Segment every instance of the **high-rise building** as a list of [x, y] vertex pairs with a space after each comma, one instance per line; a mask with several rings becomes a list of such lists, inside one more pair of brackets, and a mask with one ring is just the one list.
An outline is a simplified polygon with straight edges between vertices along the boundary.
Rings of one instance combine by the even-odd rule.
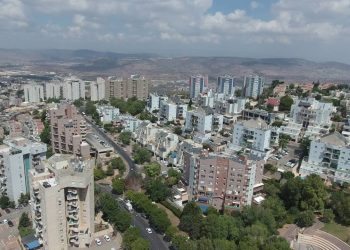
[[195, 98], [200, 94], [204, 92], [208, 87], [208, 77], [206, 76], [201, 75], [197, 75], [195, 76], [191, 76], [189, 82], [190, 92], [190, 98]]
[[85, 142], [85, 138], [87, 131], [86, 123], [82, 116], [78, 114], [77, 110], [75, 106], [67, 103], [60, 103], [57, 108], [50, 109], [49, 112], [51, 131], [51, 138], [52, 148], [54, 152], [63, 154], [66, 153], [73, 154], [78, 156], [87, 157], [90, 155], [90, 149], [89, 145]]
[[26, 102], [34, 103], [41, 102], [44, 100], [44, 89], [42, 85], [36, 84], [32, 83], [34, 84], [27, 84], [23, 86], [25, 101]]
[[66, 250], [72, 247], [86, 248], [90, 246], [94, 232], [94, 190], [93, 171], [95, 163], [93, 159], [85, 160], [84, 161], [71, 155], [60, 155], [56, 154], [35, 168], [30, 171], [30, 191], [33, 223], [33, 227], [36, 236], [45, 249], [50, 250]]
[[120, 99], [136, 98], [140, 100], [147, 100], [149, 93], [149, 81], [144, 77], [137, 75], [131, 75], [131, 77], [126, 79], [119, 78], [115, 77], [111, 77], [106, 81], [105, 90], [105, 97], [108, 99], [114, 97]]
[[44, 86], [45, 92], [45, 98], [46, 100], [51, 98], [58, 99], [62, 99], [63, 97], [63, 88], [64, 84], [58, 81], [53, 81], [55, 82], [50, 82], [45, 84]]
[[42, 160], [46, 159], [46, 154], [47, 148], [46, 144], [31, 141], [27, 139], [20, 137], [4, 140], [4, 145], [0, 145], [0, 179], [1, 193], [6, 194], [10, 200], [18, 204], [18, 199], [20, 198], [21, 194], [25, 194], [29, 192], [29, 185], [28, 174], [29, 170], [33, 168], [39, 164]]
[[97, 80], [90, 83], [90, 95], [91, 101], [99, 101], [105, 99], [105, 91], [106, 93], [105, 86], [105, 80], [102, 78], [97, 78]]
[[68, 100], [72, 100], [85, 99], [85, 82], [75, 77], [71, 77], [64, 80], [63, 93], [63, 95], [64, 99]]
[[197, 159], [192, 167], [193, 174], [189, 174], [194, 178], [189, 181], [194, 183], [193, 188], [194, 186], [193, 195], [199, 200], [210, 205], [219, 210], [224, 209], [239, 209], [246, 205], [251, 205], [254, 194], [260, 192], [263, 186], [262, 181], [264, 160], [253, 155], [217, 154], [206, 152]]
[[263, 93], [264, 85], [264, 78], [256, 75], [254, 76], [245, 76], [244, 81], [244, 86], [243, 88], [245, 97], [250, 97], [256, 99]]
[[222, 93], [228, 95], [233, 95], [235, 91], [235, 86], [234, 77], [227, 75], [223, 75], [225, 76], [219, 76], [218, 78], [218, 82], [217, 91], [218, 93]]

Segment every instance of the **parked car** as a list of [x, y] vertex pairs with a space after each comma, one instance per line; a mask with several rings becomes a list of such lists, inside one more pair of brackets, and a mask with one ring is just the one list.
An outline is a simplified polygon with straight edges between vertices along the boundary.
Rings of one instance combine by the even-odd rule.
[[102, 244], [101, 240], [98, 238], [96, 238], [95, 241], [96, 245], [101, 246]]
[[5, 208], [4, 211], [8, 214], [12, 211], [8, 208]]
[[12, 221], [10, 220], [9, 219], [7, 225], [8, 223], [9, 227], [13, 227], [14, 225]]
[[109, 236], [108, 235], [104, 235], [104, 237], [105, 241], [109, 242], [111, 240]]
[[5, 218], [2, 222], [3, 224], [7, 224], [8, 222], [7, 218], [6, 220]]
[[152, 234], [152, 232], [151, 228], [146, 228], [146, 231], [150, 234]]

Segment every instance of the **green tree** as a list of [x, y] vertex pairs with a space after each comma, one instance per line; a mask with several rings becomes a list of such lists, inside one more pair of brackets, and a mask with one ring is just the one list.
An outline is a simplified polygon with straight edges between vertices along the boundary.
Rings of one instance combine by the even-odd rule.
[[0, 205], [1, 209], [4, 209], [10, 207], [11, 203], [9, 197], [3, 194], [0, 198]]
[[120, 132], [119, 138], [121, 142], [125, 145], [129, 145], [131, 140], [131, 134], [132, 136], [131, 132], [126, 131], [121, 133]]
[[183, 231], [187, 232], [192, 238], [196, 239], [200, 237], [200, 226], [202, 222], [202, 218], [203, 219], [201, 210], [197, 205], [195, 202], [189, 202], [184, 208], [180, 218], [180, 221], [179, 228]]
[[94, 168], [94, 180], [96, 180], [94, 181], [103, 179], [107, 176], [106, 175], [101, 166], [96, 166], [98, 167]]
[[290, 250], [290, 246], [289, 242], [282, 238], [280, 237], [274, 236], [269, 238], [268, 238], [264, 244], [263, 245], [261, 249], [268, 250]]
[[335, 216], [332, 209], [325, 209], [323, 212], [322, 221], [326, 223], [329, 223], [333, 221], [335, 217]]
[[150, 242], [145, 239], [144, 239], [140, 237], [135, 240], [135, 241], [131, 243], [131, 250], [149, 250], [150, 248]]
[[182, 134], [182, 128], [180, 127], [174, 127], [174, 130], [173, 130], [175, 134], [180, 135]]
[[346, 225], [350, 225], [350, 196], [344, 192], [340, 192], [336, 192], [332, 193], [330, 202], [330, 206], [331, 206], [336, 216], [337, 220]]
[[168, 177], [166, 181], [168, 185], [168, 186], [172, 186], [178, 183], [181, 178], [182, 175], [181, 172], [178, 171], [172, 168], [171, 167], [168, 171]]
[[28, 194], [24, 194], [22, 192], [18, 201], [19, 204], [23, 205], [27, 205], [30, 199], [30, 195]]
[[280, 102], [279, 110], [282, 111], [287, 111], [289, 112], [293, 103], [293, 99], [288, 95], [281, 97]]
[[282, 200], [275, 196], [276, 197], [271, 197], [271, 196], [267, 198], [266, 199], [262, 204], [263, 208], [264, 208], [271, 211], [279, 227], [283, 226], [283, 225], [285, 222], [287, 214], [287, 212], [285, 208]]
[[142, 164], [146, 162], [150, 162], [152, 156], [150, 151], [145, 148], [142, 148], [136, 145], [135, 146], [133, 149], [133, 156], [135, 163], [140, 164]]
[[295, 221], [296, 224], [300, 227], [308, 227], [313, 225], [315, 219], [315, 215], [314, 215], [313, 211], [308, 210], [306, 211], [300, 212]]
[[125, 172], [126, 168], [126, 166], [124, 162], [121, 157], [115, 157], [117, 158], [113, 158], [110, 162], [110, 164], [113, 168], [114, 169], [118, 169], [121, 174], [123, 174]]
[[27, 213], [25, 212], [23, 213], [22, 214], [20, 218], [18, 227], [20, 228], [21, 227], [29, 227], [31, 226], [31, 222], [29, 218]]
[[118, 195], [123, 194], [123, 193], [125, 189], [125, 180], [121, 178], [115, 178], [112, 182], [112, 189], [113, 193], [118, 194]]
[[44, 128], [40, 135], [40, 138], [42, 142], [47, 144], [51, 144], [51, 131], [49, 123], [45, 122], [44, 124]]
[[160, 178], [156, 178], [158, 179], [150, 180], [146, 186], [147, 192], [152, 200], [158, 202], [166, 200], [171, 194], [171, 192], [167, 185], [165, 183], [164, 184]]
[[83, 99], [80, 99], [76, 100], [73, 102], [74, 106], [78, 107], [78, 108], [83, 106], [84, 104], [84, 100]]
[[311, 141], [308, 137], [304, 137], [301, 141], [300, 144], [300, 148], [302, 151], [302, 157], [310, 155], [309, 154], [309, 152]]
[[114, 174], [114, 170], [112, 166], [110, 165], [108, 165], [107, 168], [106, 172], [104, 173], [108, 176], [113, 176]]
[[126, 249], [131, 249], [131, 247], [132, 243], [138, 239], [141, 236], [140, 231], [138, 228], [134, 227], [131, 227], [127, 229], [123, 235], [123, 247]]
[[129, 212], [123, 211], [120, 209], [112, 215], [111, 220], [114, 224], [118, 231], [123, 232], [127, 230], [129, 228], [132, 221], [132, 218]]
[[155, 162], [152, 162], [144, 166], [145, 171], [147, 175], [148, 176], [152, 178], [155, 177], [159, 176], [161, 171], [161, 165], [159, 163]]

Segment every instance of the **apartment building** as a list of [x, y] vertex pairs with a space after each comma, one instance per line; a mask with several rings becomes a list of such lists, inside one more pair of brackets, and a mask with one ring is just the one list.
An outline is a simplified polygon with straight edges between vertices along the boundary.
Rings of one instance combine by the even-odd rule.
[[228, 153], [226, 154], [217, 154], [205, 152], [205, 153], [201, 155], [192, 169], [193, 173], [193, 194], [196, 199], [200, 201], [208, 204], [219, 210], [226, 209], [239, 209], [246, 205], [251, 205], [254, 194], [261, 192], [263, 185], [262, 181], [264, 160], [253, 155], [240, 155]]
[[78, 77], [71, 76], [71, 77], [64, 79], [63, 88], [63, 95], [64, 99], [73, 101], [76, 100], [81, 99], [85, 99], [86, 89], [85, 82], [80, 79], [76, 78]]
[[44, 99], [44, 89], [43, 85], [33, 83], [31, 84], [27, 84], [23, 86], [25, 102], [35, 103], [42, 102]]
[[244, 81], [243, 90], [245, 98], [246, 97], [250, 97], [254, 99], [257, 99], [263, 92], [265, 82], [264, 78], [256, 75], [254, 76], [245, 76]]
[[338, 132], [334, 132], [319, 139], [313, 140], [311, 142], [309, 152], [309, 157], [304, 161], [302, 163], [300, 170], [300, 176], [306, 176], [310, 174], [318, 174], [323, 178], [342, 183], [346, 182], [350, 183], [350, 145], [344, 136]]
[[248, 148], [254, 150], [263, 152], [267, 152], [270, 148], [271, 136], [271, 129], [266, 122], [259, 118], [253, 119], [236, 123], [234, 126], [232, 138], [232, 145], [236, 147], [243, 148]]
[[189, 82], [189, 88], [190, 98], [193, 98], [191, 99], [198, 97], [199, 94], [204, 93], [204, 92], [208, 87], [208, 76], [198, 75], [193, 75], [195, 76], [191, 76]]
[[217, 82], [217, 93], [220, 93], [231, 96], [234, 95], [235, 91], [235, 84], [234, 77], [229, 75], [222, 75], [224, 76], [219, 76]]
[[109, 123], [113, 121], [117, 120], [118, 117], [120, 113], [119, 109], [112, 106], [98, 106], [97, 109], [97, 111], [100, 116], [100, 118], [101, 122], [105, 123]]
[[143, 122], [138, 128], [135, 132], [134, 137], [137, 142], [147, 148], [154, 153], [154, 154], [162, 159], [166, 159], [170, 153], [176, 149], [178, 142], [179, 144], [179, 139], [177, 135], [168, 131], [168, 130], [160, 128], [155, 125], [151, 123]]
[[350, 144], [350, 118], [348, 118], [344, 125], [342, 130], [342, 134], [349, 142]]
[[62, 99], [63, 97], [63, 89], [64, 83], [61, 82], [56, 80], [56, 81], [51, 82], [47, 83], [44, 85], [45, 95], [45, 100], [52, 99]]
[[66, 103], [61, 102], [57, 108], [50, 109], [49, 112], [51, 132], [51, 138], [52, 148], [55, 153], [59, 153], [66, 154], [66, 153], [84, 157], [88, 157], [90, 153], [90, 149], [89, 145], [85, 142], [85, 138], [87, 131], [86, 123], [82, 116], [77, 112], [76, 106]]
[[320, 102], [311, 97], [306, 99], [297, 99], [291, 107], [290, 116], [292, 122], [302, 124], [302, 128], [306, 128], [310, 125], [317, 126], [329, 126], [331, 123], [331, 115], [335, 109], [332, 103], [326, 103]]
[[0, 188], [1, 192], [7, 195], [11, 201], [13, 201], [17, 204], [21, 194], [25, 194], [29, 192], [29, 183], [28, 174], [30, 170], [38, 165], [42, 160], [46, 159], [46, 154], [47, 148], [46, 144], [32, 141], [22, 137], [18, 137], [10, 139], [4, 140], [4, 144], [0, 146]]
[[218, 132], [218, 131], [222, 130], [223, 124], [223, 115], [215, 113], [212, 109], [208, 108], [199, 108], [196, 110], [187, 111], [185, 123], [184, 130], [188, 132], [192, 132], [194, 131], [203, 134], [214, 132]]
[[224, 115], [233, 115], [240, 114], [245, 108], [246, 103], [247, 99], [245, 98], [232, 98], [234, 99], [223, 100], [217, 101], [215, 104], [215, 110], [220, 113]]
[[96, 81], [94, 81], [90, 82], [90, 97], [91, 101], [97, 101], [104, 100], [105, 98], [105, 92], [106, 94], [105, 85], [105, 81], [103, 78], [99, 77], [98, 77]]
[[242, 118], [245, 120], [259, 118], [263, 120], [268, 124], [270, 124], [274, 122], [276, 118], [276, 113], [271, 113], [261, 109], [251, 109], [253, 110], [248, 109], [244, 109], [242, 112]]
[[57, 154], [44, 161], [38, 166], [30, 171], [30, 192], [33, 223], [33, 227], [36, 236], [44, 249], [51, 250], [67, 250], [73, 247], [86, 248], [92, 243], [94, 231], [94, 191], [93, 170], [95, 163], [93, 159], [85, 160], [69, 155], [61, 155]]
[[163, 119], [167, 121], [175, 121], [177, 117], [177, 105], [174, 103], [168, 100], [166, 101], [162, 101], [160, 102], [160, 106], [159, 113], [160, 119]]
[[130, 75], [132, 76], [126, 79], [114, 77], [110, 77], [106, 82], [105, 89], [105, 97], [108, 99], [114, 97], [120, 99], [136, 98], [140, 100], [147, 100], [149, 93], [149, 88], [150, 82], [145, 77], [138, 75]]

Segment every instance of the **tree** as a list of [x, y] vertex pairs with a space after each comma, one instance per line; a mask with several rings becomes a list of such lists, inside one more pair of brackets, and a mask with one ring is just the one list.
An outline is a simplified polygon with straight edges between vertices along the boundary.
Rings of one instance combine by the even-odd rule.
[[0, 205], [1, 209], [4, 209], [10, 207], [11, 203], [9, 197], [5, 195], [2, 195], [0, 198]]
[[113, 222], [115, 226], [118, 230], [118, 231], [123, 232], [127, 230], [129, 228], [132, 221], [132, 218], [129, 212], [123, 211], [119, 209], [114, 215], [112, 215], [111, 221]]
[[287, 214], [287, 212], [285, 208], [282, 200], [277, 197], [271, 197], [266, 198], [262, 205], [263, 207], [264, 208], [271, 211], [279, 227], [283, 226], [283, 225], [285, 222]]
[[271, 164], [265, 164], [264, 166], [264, 170], [269, 171], [272, 173], [278, 172], [277, 171], [277, 167]]
[[125, 180], [121, 178], [115, 178], [112, 182], [112, 189], [113, 193], [120, 195], [123, 194], [123, 193], [125, 189]]
[[148, 193], [152, 201], [158, 202], [166, 200], [171, 194], [171, 192], [167, 185], [165, 183], [164, 184], [160, 178], [157, 178], [157, 179], [149, 181], [146, 187]]
[[333, 221], [335, 217], [335, 216], [332, 209], [325, 209], [323, 212], [322, 221], [326, 223], [329, 223]]
[[94, 180], [96, 180], [94, 181], [103, 179], [107, 176], [106, 175], [101, 166], [96, 166], [98, 167], [94, 168]]
[[51, 131], [49, 123], [45, 122], [44, 124], [44, 128], [40, 135], [40, 138], [42, 142], [47, 144], [51, 144]]
[[108, 176], [113, 176], [114, 174], [114, 170], [112, 166], [110, 165], [108, 165], [107, 168], [106, 172], [104, 173]]
[[123, 235], [123, 247], [126, 249], [131, 249], [131, 247], [132, 243], [138, 239], [141, 236], [140, 231], [138, 228], [134, 227], [131, 227], [127, 229]]
[[168, 179], [167, 177], [166, 182], [168, 186], [172, 186], [178, 183], [178, 182], [181, 178], [182, 175], [181, 172], [178, 171], [172, 168], [171, 167], [168, 171]]
[[200, 237], [200, 227], [202, 220], [202, 214], [201, 210], [197, 205], [195, 202], [189, 202], [184, 208], [180, 218], [180, 222], [179, 227], [182, 231], [188, 232], [191, 237], [195, 239]]
[[306, 211], [300, 212], [295, 221], [296, 224], [300, 227], [308, 227], [313, 225], [315, 219], [315, 215], [314, 215], [313, 211], [308, 210]]
[[150, 151], [145, 148], [141, 148], [140, 146], [135, 145], [135, 147], [133, 149], [133, 156], [135, 163], [140, 164], [142, 164], [146, 162], [150, 162], [152, 156]]
[[291, 139], [292, 138], [288, 135], [280, 134], [278, 144], [279, 142], [279, 147], [282, 149], [286, 148], [286, 147]]
[[148, 176], [152, 178], [160, 175], [161, 169], [161, 168], [160, 164], [156, 162], [151, 162], [153, 163], [150, 163], [144, 166], [145, 171], [147, 175]]
[[290, 250], [290, 246], [289, 242], [284, 239], [280, 237], [275, 236], [271, 236], [273, 237], [268, 238], [262, 247], [262, 249], [267, 250]]
[[337, 220], [341, 222], [346, 225], [350, 225], [350, 196], [344, 192], [343, 191], [341, 192], [334, 192], [331, 197], [330, 204], [336, 216]]
[[150, 242], [145, 239], [144, 239], [140, 237], [135, 240], [135, 241], [131, 243], [131, 250], [149, 250], [150, 248]]
[[181, 135], [182, 133], [182, 128], [180, 127], [174, 127], [174, 133], [178, 135]]
[[190, 99], [188, 104], [188, 108], [191, 109], [193, 104], [193, 103], [192, 99]]
[[279, 110], [282, 111], [290, 111], [291, 107], [293, 103], [293, 99], [288, 95], [281, 97], [280, 102]]
[[236, 91], [235, 89], [235, 96], [237, 97], [241, 97], [242, 95], [242, 90], [241, 89], [237, 89]]
[[275, 120], [272, 124], [273, 127], [281, 127], [283, 125], [283, 121], [279, 120]]
[[129, 145], [130, 144], [131, 136], [132, 135], [131, 132], [126, 131], [121, 133], [120, 132], [119, 138], [121, 142], [125, 145]]
[[78, 108], [83, 106], [84, 104], [83, 99], [79, 99], [77, 100], [76, 100], [73, 102], [74, 106], [78, 107]]
[[28, 193], [26, 194], [21, 193], [20, 197], [18, 201], [19, 204], [23, 205], [27, 205], [30, 199], [30, 195]]
[[302, 157], [310, 155], [309, 154], [309, 152], [311, 141], [308, 137], [304, 137], [301, 141], [300, 144], [300, 148], [302, 151]]
[[27, 213], [25, 212], [23, 213], [22, 214], [20, 218], [18, 227], [20, 228], [21, 227], [29, 227], [31, 226], [31, 222], [29, 218]]
[[121, 157], [117, 157], [115, 158], [114, 158], [110, 161], [110, 165], [114, 168], [112, 169], [118, 169], [121, 175], [122, 174], [125, 172], [126, 168], [126, 166], [124, 162]]

